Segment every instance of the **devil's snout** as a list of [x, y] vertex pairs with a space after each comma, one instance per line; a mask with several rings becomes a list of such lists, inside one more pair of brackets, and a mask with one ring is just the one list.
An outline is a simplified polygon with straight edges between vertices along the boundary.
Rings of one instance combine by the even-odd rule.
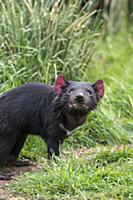
[[79, 103], [83, 103], [84, 102], [84, 98], [83, 94], [77, 94], [75, 97], [75, 101]]

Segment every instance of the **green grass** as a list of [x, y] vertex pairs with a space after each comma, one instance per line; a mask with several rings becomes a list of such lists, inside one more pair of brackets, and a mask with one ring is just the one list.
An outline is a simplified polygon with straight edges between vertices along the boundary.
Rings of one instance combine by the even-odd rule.
[[132, 66], [133, 60], [132, 54], [133, 46], [133, 42], [130, 32], [129, 34], [125, 33], [126, 34], [121, 34], [115, 37], [108, 37], [101, 41], [97, 51], [92, 60], [90, 64], [92, 67], [90, 71], [89, 67], [85, 72], [84, 76], [87, 77], [87, 74], [92, 80], [100, 78], [105, 80], [105, 96], [103, 100], [103, 104], [101, 104], [101, 110], [96, 117], [96, 118], [100, 119], [100, 123], [102, 126], [101, 132], [105, 132], [105, 136], [103, 138], [103, 142], [106, 141], [107, 143], [114, 142], [123, 142], [128, 140], [132, 143], [133, 135], [132, 137], [133, 127], [133, 77], [132, 79], [133, 70]]
[[86, 24], [92, 14], [91, 12], [85, 13], [79, 10], [79, 2], [75, 3], [70, 3], [66, 9], [56, 10], [54, 12], [50, 12], [50, 0], [34, 1], [27, 1], [23, 0], [20, 2], [12, 0], [1, 2], [0, 12], [2, 16], [0, 20], [1, 25], [0, 30], [0, 42], [1, 46], [0, 53], [0, 74], [1, 92], [7, 90], [11, 87], [14, 87], [25, 82], [33, 81], [39, 81], [53, 83], [56, 73], [65, 73], [67, 77], [75, 77], [80, 75], [80, 68], [86, 67], [92, 55], [94, 46], [94, 40], [98, 35], [98, 31], [90, 31], [85, 24]]
[[13, 181], [13, 182], [10, 186], [15, 193], [17, 192], [21, 195], [35, 199], [60, 200], [58, 199], [66, 200], [70, 199], [74, 200], [86, 199], [84, 200], [91, 199], [91, 200], [96, 199], [100, 200], [107, 199], [116, 199], [127, 200], [133, 198], [133, 184], [132, 186], [133, 178], [133, 151], [132, 147], [122, 147], [121, 149], [106, 147], [98, 147], [100, 148], [95, 148], [87, 154], [82, 157], [77, 159], [70, 153], [68, 156], [61, 159], [62, 160], [58, 159], [49, 164], [45, 161], [43, 164], [43, 169], [41, 172], [27, 173], [21, 177], [17, 182]]

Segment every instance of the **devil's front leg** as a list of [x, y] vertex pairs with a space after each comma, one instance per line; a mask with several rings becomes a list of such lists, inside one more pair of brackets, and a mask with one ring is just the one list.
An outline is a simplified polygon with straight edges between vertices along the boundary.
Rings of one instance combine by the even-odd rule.
[[52, 157], [52, 155], [59, 156], [60, 152], [59, 151], [60, 141], [56, 139], [56, 140], [52, 138], [49, 138], [47, 142], [48, 157], [48, 159], [51, 159]]
[[59, 127], [54, 127], [51, 129], [50, 127], [49, 129], [47, 133], [48, 133], [47, 136], [48, 136], [46, 141], [47, 145], [48, 155], [48, 159], [51, 159], [52, 155], [59, 156], [60, 154], [60, 146], [63, 142], [66, 136], [66, 132]]

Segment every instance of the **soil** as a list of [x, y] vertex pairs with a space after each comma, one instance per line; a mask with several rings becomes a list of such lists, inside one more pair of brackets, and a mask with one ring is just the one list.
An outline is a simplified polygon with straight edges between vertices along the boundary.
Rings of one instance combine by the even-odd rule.
[[[28, 165], [30, 166], [20, 166], [6, 167], [5, 170], [8, 171], [9, 174], [12, 174], [12, 180], [16, 180], [17, 180], [19, 176], [27, 172], [36, 171], [40, 170], [41, 168], [41, 166], [36, 163], [33, 163], [33, 162]], [[0, 180], [0, 200], [30, 200], [27, 198], [21, 197], [16, 194], [16, 195], [13, 194], [6, 189], [6, 187], [10, 182], [11, 180]]]

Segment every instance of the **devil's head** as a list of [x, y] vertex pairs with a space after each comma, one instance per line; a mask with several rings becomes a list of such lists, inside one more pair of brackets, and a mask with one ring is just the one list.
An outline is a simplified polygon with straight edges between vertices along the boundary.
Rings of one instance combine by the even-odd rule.
[[63, 75], [59, 75], [56, 80], [55, 83], [54, 88], [57, 95], [56, 100], [56, 108], [65, 113], [78, 114], [86, 114], [90, 111], [94, 109], [101, 98], [103, 97], [104, 93], [104, 84], [102, 80], [99, 80], [97, 81], [93, 84], [86, 82], [80, 82], [70, 81], [66, 81]]

